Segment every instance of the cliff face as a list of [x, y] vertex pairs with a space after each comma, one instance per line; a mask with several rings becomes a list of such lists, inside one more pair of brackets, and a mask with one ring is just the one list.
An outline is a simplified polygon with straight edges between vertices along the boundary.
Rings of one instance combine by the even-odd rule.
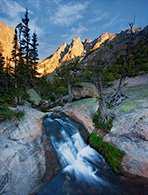
[[54, 54], [48, 57], [40, 62], [39, 63], [39, 70], [38, 70], [42, 75], [44, 71], [44, 75], [45, 74], [53, 72], [55, 69], [59, 67], [62, 62], [71, 60], [71, 59], [82, 56], [84, 51], [84, 47], [79, 37], [73, 39], [71, 44], [70, 45], [70, 46], [65, 43], [67, 42], [64, 42]]
[[54, 71], [56, 67], [58, 67], [60, 63], [60, 61], [62, 57], [65, 53], [67, 49], [67, 45], [65, 41], [58, 49], [58, 50], [54, 52], [54, 54], [49, 56], [45, 59], [39, 62], [39, 65], [38, 70], [42, 75], [45, 74], [50, 73]]
[[14, 28], [13, 28], [9, 26], [8, 26], [2, 22], [0, 20], [0, 42], [1, 42], [3, 46], [3, 51], [4, 49], [3, 54], [3, 55], [6, 59], [6, 57], [10, 58], [11, 57], [11, 53], [13, 46], [12, 41], [13, 43], [14, 33]]
[[88, 48], [85, 50], [90, 51], [92, 51], [100, 47], [102, 43], [103, 43], [107, 40], [110, 39], [108, 40], [112, 40], [115, 36], [116, 38], [116, 35], [112, 33], [108, 33], [106, 32], [104, 33], [99, 37], [94, 40], [95, 41], [90, 42], [87, 40], [86, 48]]
[[83, 55], [84, 53], [84, 47], [80, 39], [80, 37], [75, 38], [73, 39], [71, 44], [69, 48], [67, 53], [65, 55], [62, 60], [62, 62], [71, 60], [73, 58], [79, 57]]
[[[109, 38], [104, 41], [100, 46], [100, 47], [89, 53], [86, 54], [88, 54], [81, 62], [82, 67], [84, 64], [89, 66], [93, 63], [93, 59], [99, 59], [104, 61], [104, 60], [106, 61], [106, 65], [109, 64], [114, 64], [118, 57], [126, 54], [127, 44], [129, 40], [130, 34], [131, 33], [130, 30], [124, 30], [120, 33], [113, 35], [113, 34], [109, 36]], [[144, 44], [148, 42], [148, 26], [144, 27], [146, 28], [137, 28], [133, 29], [132, 40], [130, 45], [131, 49], [137, 48], [138, 45], [143, 42]], [[94, 46], [99, 44], [99, 42], [97, 42]]]
[[[105, 60], [107, 64], [111, 64], [115, 63], [115, 62], [120, 55], [125, 55], [128, 41], [129, 41], [130, 33], [130, 29], [128, 30], [124, 30], [119, 33], [115, 34], [111, 33], [104, 33], [99, 37], [92, 41], [88, 39], [86, 39], [84, 43], [81, 42], [80, 37], [78, 37], [72, 40], [72, 42], [69, 47], [65, 42], [53, 55], [39, 62], [39, 69], [42, 69], [42, 73], [45, 69], [46, 74], [52, 72], [57, 68], [64, 62], [68, 65], [70, 60], [74, 61], [76, 57], [82, 57], [80, 61], [79, 62], [80, 66], [84, 66], [88, 65], [89, 66], [93, 63], [94, 59], [99, 59], [104, 61]], [[135, 48], [142, 42], [148, 42], [148, 26], [144, 28], [137, 28], [133, 29], [133, 32], [131, 44], [131, 48]]]

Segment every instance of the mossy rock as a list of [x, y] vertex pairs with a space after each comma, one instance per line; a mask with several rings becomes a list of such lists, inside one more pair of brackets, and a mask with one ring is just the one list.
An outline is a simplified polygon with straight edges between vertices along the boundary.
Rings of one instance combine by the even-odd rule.
[[30, 101], [32, 101], [35, 105], [39, 105], [39, 104], [41, 100], [41, 98], [40, 97], [34, 89], [30, 89], [29, 88], [28, 93], [30, 97], [30, 99], [29, 97]]
[[119, 174], [119, 173], [123, 173], [123, 169], [121, 165], [121, 160], [123, 157], [125, 153], [126, 152], [119, 150], [121, 149], [118, 149], [111, 145], [105, 142], [104, 143], [101, 136], [98, 136], [94, 133], [92, 133], [89, 138], [90, 145], [102, 155], [114, 171]]

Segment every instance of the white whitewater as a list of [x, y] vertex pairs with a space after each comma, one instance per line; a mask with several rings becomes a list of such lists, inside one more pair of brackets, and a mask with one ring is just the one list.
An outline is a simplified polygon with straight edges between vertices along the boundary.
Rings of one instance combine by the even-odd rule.
[[[54, 122], [55, 124], [53, 125], [57, 126], [58, 132], [51, 133], [50, 139], [59, 156], [62, 167], [63, 165], [63, 170], [64, 172], [68, 172], [76, 177], [77, 180], [85, 181], [89, 184], [96, 183], [100, 183], [104, 185], [108, 185], [108, 183], [106, 182], [97, 175], [95, 174], [98, 172], [97, 165], [101, 163], [105, 164], [103, 157], [92, 148], [84, 142], [84, 141], [76, 127], [75, 127], [69, 123], [64, 121], [60, 119], [56, 119], [52, 120], [53, 119], [48, 118], [52, 126]], [[57, 135], [58, 133], [58, 137], [57, 139]]]

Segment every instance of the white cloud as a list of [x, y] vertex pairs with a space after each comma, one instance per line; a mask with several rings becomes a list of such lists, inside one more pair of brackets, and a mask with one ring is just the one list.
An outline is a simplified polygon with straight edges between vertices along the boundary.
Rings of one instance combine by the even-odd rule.
[[38, 19], [37, 17], [29, 21], [29, 28], [31, 29], [31, 33], [32, 35], [35, 30], [38, 36], [39, 37], [44, 35], [46, 33], [42, 30], [43, 29], [39, 27], [37, 23]]
[[83, 13], [84, 11], [87, 7], [87, 3], [81, 4], [82, 3], [72, 4], [71, 3], [67, 5], [59, 5], [58, 9], [54, 14], [54, 15], [50, 17], [50, 19], [54, 24], [62, 26], [65, 25], [69, 26], [72, 23], [78, 20], [83, 18]]
[[67, 32], [68, 33], [61, 36], [67, 39], [66, 40], [68, 43], [70, 40], [70, 43], [72, 39], [78, 37], [76, 36], [80, 36], [81, 37], [84, 33], [88, 31], [88, 29], [81, 24], [79, 24], [79, 25], [77, 28], [75, 27], [72, 28]]
[[54, 3], [59, 4], [61, 1], [62, 0], [54, 0]]
[[107, 23], [103, 25], [103, 28], [108, 28], [108, 27], [116, 25], [119, 21], [119, 17], [120, 15], [119, 14], [114, 17]]
[[40, 8], [40, 6], [41, 0], [27, 0], [27, 3], [36, 8], [36, 9]]
[[19, 17], [18, 16], [19, 14], [23, 12], [25, 12], [25, 8], [18, 4], [17, 2], [8, 0], [1, 0], [0, 2], [1, 12], [8, 15], [13, 18]]
[[98, 22], [108, 17], [109, 14], [107, 13], [109, 12], [105, 12], [100, 14], [99, 15], [92, 19], [88, 20], [89, 23], [93, 23]]
[[[0, 17], [0, 21], [1, 21], [8, 25], [9, 26], [14, 27], [15, 29], [16, 25], [18, 25], [21, 21], [22, 23], [22, 20], [20, 14], [23, 13], [25, 14], [26, 10], [26, 9], [16, 2], [14, 1], [6, 0], [2, 0], [1, 2], [0, 0], [1, 12], [6, 15], [8, 16], [4, 18]], [[29, 26], [31, 30], [31, 35], [36, 29], [36, 31], [38, 35], [39, 36], [43, 36], [44, 34], [43, 30], [37, 25], [38, 18], [34, 18], [29, 21]], [[29, 10], [29, 14], [31, 14], [34, 12], [30, 11]], [[28, 2], [34, 1], [32, 0], [28, 0]], [[39, 0], [36, 1], [39, 2]]]

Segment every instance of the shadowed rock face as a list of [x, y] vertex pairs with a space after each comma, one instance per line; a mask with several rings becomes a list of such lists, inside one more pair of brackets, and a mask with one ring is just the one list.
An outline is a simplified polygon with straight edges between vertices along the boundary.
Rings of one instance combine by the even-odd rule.
[[[22, 106], [18, 106], [17, 109], [25, 111], [25, 116], [20, 119], [13, 118], [12, 120], [6, 120], [0, 123], [0, 184], [0, 194], [15, 195], [21, 194], [26, 195], [32, 193], [40, 187], [44, 179], [51, 180], [55, 174], [57, 166], [59, 166], [57, 156], [51, 145], [52, 144], [48, 145], [46, 137], [44, 133], [42, 133], [42, 118], [45, 114], [35, 109]], [[12, 108], [15, 110], [17, 108]], [[46, 172], [46, 177], [44, 176]]]
[[3, 46], [3, 51], [4, 49], [3, 54], [3, 55], [6, 59], [6, 57], [10, 58], [11, 56], [11, 52], [13, 47], [13, 43], [11, 42], [13, 42], [14, 34], [14, 28], [13, 28], [9, 26], [8, 26], [2, 22], [0, 20], [0, 42], [1, 42]]

